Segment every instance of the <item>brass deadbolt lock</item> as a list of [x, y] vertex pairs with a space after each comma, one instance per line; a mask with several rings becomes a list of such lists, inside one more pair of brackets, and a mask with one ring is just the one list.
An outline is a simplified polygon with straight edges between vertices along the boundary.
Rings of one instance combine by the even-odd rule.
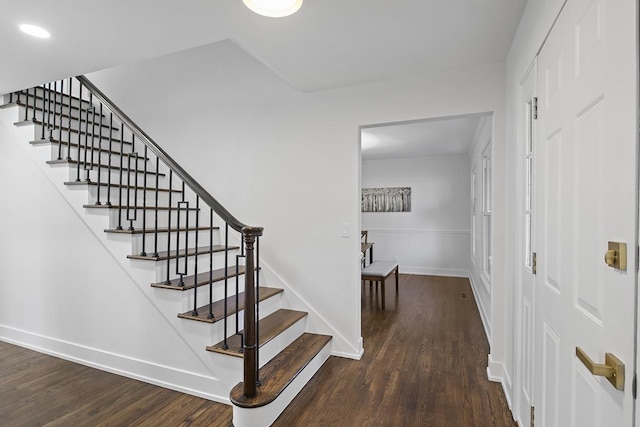
[[605, 253], [604, 258], [605, 263], [609, 266], [621, 270], [627, 270], [627, 252], [626, 243], [618, 242], [608, 242], [608, 249]]

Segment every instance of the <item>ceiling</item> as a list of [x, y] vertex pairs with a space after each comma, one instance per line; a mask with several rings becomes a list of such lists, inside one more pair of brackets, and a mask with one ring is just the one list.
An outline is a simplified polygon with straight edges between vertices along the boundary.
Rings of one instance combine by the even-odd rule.
[[[312, 91], [372, 81], [504, 60], [526, 2], [520, 0], [306, 0], [298, 13], [290, 17], [277, 19], [261, 17], [248, 10], [240, 0], [55, 0], [0, 0], [0, 56], [3, 65], [0, 69], [0, 94], [53, 80], [94, 71], [227, 39], [231, 39], [300, 91]], [[48, 29], [53, 36], [46, 40], [31, 38], [19, 32], [17, 26], [22, 23], [32, 23]]]
[[474, 135], [482, 117], [487, 117], [488, 115], [473, 115], [408, 122], [363, 128], [361, 132], [362, 160], [377, 160], [399, 158], [409, 158], [465, 154], [469, 152]]

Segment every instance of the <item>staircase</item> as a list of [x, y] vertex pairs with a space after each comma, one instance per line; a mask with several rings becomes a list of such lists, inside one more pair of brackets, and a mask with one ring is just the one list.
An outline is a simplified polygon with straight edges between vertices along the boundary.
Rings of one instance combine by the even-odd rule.
[[69, 171], [64, 186], [85, 190], [88, 202], [83, 206], [86, 215], [102, 215], [105, 225], [104, 232], [115, 240], [129, 238], [132, 251], [127, 257], [132, 266], [148, 265], [148, 285], [160, 300], [175, 298], [180, 301], [185, 310], [174, 314], [183, 322], [192, 322], [202, 340], [200, 350], [212, 355], [212, 361], [230, 370], [229, 376], [238, 380], [227, 388], [233, 406], [235, 427], [271, 425], [330, 355], [331, 337], [307, 332], [306, 312], [283, 307], [282, 288], [261, 285], [260, 244], [263, 228], [243, 224], [222, 206], [156, 143], [83, 75], [4, 95], [1, 108], [15, 108], [17, 116], [16, 126], [32, 126], [34, 131], [33, 146], [51, 153], [47, 164], [55, 168], [65, 168]]

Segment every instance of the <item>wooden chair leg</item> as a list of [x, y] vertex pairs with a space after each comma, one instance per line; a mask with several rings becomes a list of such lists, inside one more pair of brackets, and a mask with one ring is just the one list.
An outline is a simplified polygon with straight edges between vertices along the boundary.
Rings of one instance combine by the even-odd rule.
[[384, 277], [381, 281], [381, 307], [384, 311], [385, 307], [385, 281]]

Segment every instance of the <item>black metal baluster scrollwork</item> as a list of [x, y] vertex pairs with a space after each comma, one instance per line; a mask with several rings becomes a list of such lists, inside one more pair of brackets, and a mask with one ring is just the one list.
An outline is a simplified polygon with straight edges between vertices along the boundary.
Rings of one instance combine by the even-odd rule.
[[183, 270], [180, 270], [180, 261], [179, 263], [180, 247], [181, 221], [181, 213], [184, 207], [186, 225], [184, 229], [188, 229], [188, 220], [189, 202], [185, 200], [185, 187], [183, 182], [182, 184], [182, 200], [177, 202], [176, 227], [176, 263], [175, 274], [179, 276], [179, 286], [184, 287], [185, 285], [184, 280], [184, 276], [188, 274], [187, 268], [188, 266], [188, 231], [185, 231], [185, 242]]
[[[137, 219], [138, 203], [137, 205], [138, 195], [138, 176], [139, 176], [137, 168], [138, 158], [138, 153], [135, 148], [135, 134], [132, 134], [132, 145], [131, 152], [128, 158], [128, 166], [127, 173], [128, 177], [127, 184], [127, 197], [126, 218], [129, 223], [128, 231], [135, 231], [134, 223]], [[134, 176], [134, 184], [132, 189], [131, 185], [131, 176], [132, 172], [131, 165], [131, 160], [133, 156], [134, 162], [133, 174]], [[134, 199], [132, 207], [131, 205], [130, 196], [133, 189]], [[134, 215], [130, 215], [132, 211]]]
[[[175, 255], [171, 249], [172, 233], [176, 233], [176, 239], [179, 243], [181, 226], [180, 221], [172, 232], [172, 211], [173, 175], [181, 180], [183, 188], [187, 187], [195, 193], [197, 215], [201, 202], [210, 208], [209, 247], [210, 251], [209, 296], [209, 318], [213, 318], [213, 250], [215, 249], [213, 235], [213, 218], [214, 212], [225, 224], [224, 251], [224, 348], [229, 349], [227, 339], [228, 335], [229, 295], [227, 272], [229, 272], [229, 237], [231, 228], [242, 235], [242, 253], [245, 257], [245, 307], [235, 307], [236, 311], [244, 310], [244, 333], [241, 338], [244, 355], [244, 396], [255, 397], [257, 384], [259, 380], [257, 343], [259, 309], [257, 302], [259, 298], [259, 262], [254, 258], [259, 257], [259, 237], [264, 233], [261, 227], [250, 227], [240, 222], [229, 212], [151, 138], [84, 76], [78, 76], [81, 92], [83, 85], [89, 93], [90, 99], [94, 96], [112, 112], [121, 123], [120, 138], [121, 147], [120, 152], [124, 155], [123, 148], [125, 131], [128, 127], [134, 143], [137, 137], [156, 157], [156, 207], [158, 206], [158, 165], [161, 160], [167, 168], [169, 177], [169, 202], [167, 218], [167, 283], [170, 283], [171, 275], [170, 260], [175, 258], [177, 272], [182, 276], [186, 275], [188, 266], [189, 206], [183, 191], [181, 200], [178, 204], [178, 215], [186, 214], [185, 239], [187, 243], [183, 255], [177, 245]], [[136, 190], [134, 205], [130, 205], [130, 194], [127, 195], [127, 218], [132, 229], [134, 219], [130, 218], [129, 209], [137, 209], [138, 171], [133, 171], [136, 175], [134, 187], [131, 187], [131, 163], [135, 160], [135, 170], [138, 164], [138, 155], [133, 146], [126, 168], [121, 157], [120, 168], [118, 229], [122, 230], [122, 208], [123, 174], [125, 169], [129, 172], [127, 188]], [[154, 229], [154, 255], [157, 255], [158, 215], [156, 208]], [[81, 135], [82, 102], [80, 100], [78, 134]], [[85, 157], [88, 150], [87, 138], [88, 129], [85, 123]], [[197, 315], [197, 293], [194, 293], [194, 315]], [[198, 244], [198, 235], [199, 221], [196, 216], [196, 249]], [[91, 100], [92, 115], [94, 125], [96, 112]], [[184, 268], [180, 271], [180, 258], [184, 255]], [[197, 281], [197, 248], [194, 261]], [[142, 191], [146, 201], [146, 178]], [[145, 152], [145, 162], [149, 159]], [[78, 146], [82, 145], [79, 137]], [[91, 134], [95, 137], [95, 131]]]

